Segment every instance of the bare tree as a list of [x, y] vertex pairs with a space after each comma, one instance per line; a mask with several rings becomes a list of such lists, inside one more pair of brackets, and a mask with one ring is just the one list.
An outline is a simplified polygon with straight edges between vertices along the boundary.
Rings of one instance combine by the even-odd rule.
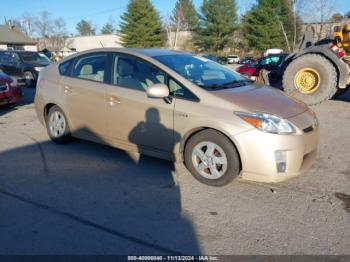
[[169, 15], [168, 15], [163, 18], [163, 21], [164, 27], [167, 37], [167, 46], [168, 48], [172, 48], [173, 47], [172, 34], [172, 30], [173, 28], [171, 20]]
[[11, 20], [12, 25], [13, 25], [27, 35], [27, 36], [32, 37], [34, 36], [35, 30], [36, 17], [32, 15], [27, 13], [18, 18]]
[[321, 40], [322, 38], [330, 33], [331, 26], [327, 25], [331, 16], [335, 13], [335, 8], [337, 0], [298, 0], [297, 3], [297, 7], [300, 13], [306, 22], [310, 22], [315, 23], [319, 25], [316, 29], [317, 40]]
[[50, 13], [46, 11], [42, 11], [39, 15], [35, 23], [36, 31], [39, 36], [44, 38], [45, 37], [49, 37], [53, 22], [52, 21], [50, 18]]
[[285, 40], [288, 51], [291, 52], [290, 44], [288, 38], [287, 33], [286, 35], [286, 31], [282, 22], [283, 21], [278, 20], [281, 27], [282, 32]]
[[177, 45], [179, 33], [180, 31], [184, 31], [188, 30], [189, 26], [189, 25], [185, 17], [184, 10], [181, 4], [174, 10], [174, 13], [172, 17], [171, 18], [173, 26], [175, 29], [175, 33], [173, 47], [175, 50], [177, 47]]

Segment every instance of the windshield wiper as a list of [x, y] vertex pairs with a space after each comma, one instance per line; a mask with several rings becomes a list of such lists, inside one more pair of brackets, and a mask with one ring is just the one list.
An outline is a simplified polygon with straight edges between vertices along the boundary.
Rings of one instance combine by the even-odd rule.
[[226, 87], [234, 85], [234, 86], [238, 84], [244, 84], [249, 83], [247, 84], [254, 82], [251, 80], [247, 79], [244, 79], [240, 80], [236, 80], [223, 84], [222, 86]]
[[210, 89], [225, 88], [230, 88], [243, 86], [249, 84], [253, 82], [252, 80], [247, 79], [244, 79], [240, 80], [235, 80], [227, 83], [221, 84], [214, 84], [207, 86], [204, 87]]

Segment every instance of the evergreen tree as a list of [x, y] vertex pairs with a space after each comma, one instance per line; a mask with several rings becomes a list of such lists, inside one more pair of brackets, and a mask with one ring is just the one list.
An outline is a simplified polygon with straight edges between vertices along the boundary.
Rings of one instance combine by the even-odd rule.
[[199, 22], [197, 14], [192, 0], [178, 0], [176, 3], [172, 16], [172, 20], [175, 27], [179, 24], [181, 24], [181, 30], [191, 30], [191, 31], [197, 28]]
[[124, 46], [128, 47], [137, 48], [153, 47], [157, 47], [161, 46], [161, 40], [162, 26], [159, 14], [149, 0], [130, 0], [128, 5], [127, 10], [121, 17], [122, 21], [120, 25], [121, 31], [121, 36]]
[[294, 37], [296, 32], [296, 38], [299, 39], [301, 24], [300, 19], [296, 14], [296, 29], [294, 23], [295, 22], [293, 9], [290, 0], [259, 0], [257, 4], [249, 11], [246, 14], [243, 18], [243, 29], [244, 35], [250, 47], [251, 48], [260, 51], [264, 51], [270, 48], [279, 48], [290, 51], [294, 48]]
[[200, 24], [196, 31], [195, 37], [196, 45], [205, 50], [217, 52], [224, 49], [227, 45], [231, 43], [233, 39], [233, 35], [235, 31], [238, 27], [237, 20], [238, 22], [236, 2], [235, 0], [203, 0], [203, 4], [201, 8], [202, 15], [200, 19]]
[[115, 30], [112, 24], [110, 23], [108, 23], [104, 25], [101, 30], [101, 34], [112, 34], [116, 31]]
[[83, 19], [76, 25], [76, 29], [81, 36], [95, 35], [96, 31], [96, 30], [92, 24]]

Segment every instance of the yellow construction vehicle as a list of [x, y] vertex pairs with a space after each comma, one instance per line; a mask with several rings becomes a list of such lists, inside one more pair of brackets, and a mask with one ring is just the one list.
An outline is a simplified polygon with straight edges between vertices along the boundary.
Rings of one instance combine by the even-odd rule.
[[350, 82], [350, 23], [345, 23], [341, 26], [334, 27], [334, 39], [323, 39], [313, 44], [313, 36], [314, 32], [311, 29], [306, 31], [302, 42], [299, 51], [293, 53], [289, 55], [279, 69], [269, 74], [269, 79], [275, 79], [276, 85], [279, 88], [282, 81], [282, 88], [287, 94], [309, 105], [315, 105], [339, 95], [345, 92], [349, 88]]
[[345, 24], [342, 26], [335, 26], [334, 29], [334, 37], [336, 45], [340, 48], [343, 48], [349, 56], [350, 54], [350, 22], [349, 24]]

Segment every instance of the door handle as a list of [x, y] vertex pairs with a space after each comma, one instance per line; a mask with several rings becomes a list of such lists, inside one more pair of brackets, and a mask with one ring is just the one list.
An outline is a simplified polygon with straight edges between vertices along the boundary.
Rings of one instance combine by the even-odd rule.
[[67, 94], [72, 93], [72, 88], [69, 86], [65, 86], [64, 89], [64, 93]]
[[120, 104], [121, 102], [118, 97], [115, 97], [113, 96], [109, 98], [109, 104], [112, 106], [116, 104]]

